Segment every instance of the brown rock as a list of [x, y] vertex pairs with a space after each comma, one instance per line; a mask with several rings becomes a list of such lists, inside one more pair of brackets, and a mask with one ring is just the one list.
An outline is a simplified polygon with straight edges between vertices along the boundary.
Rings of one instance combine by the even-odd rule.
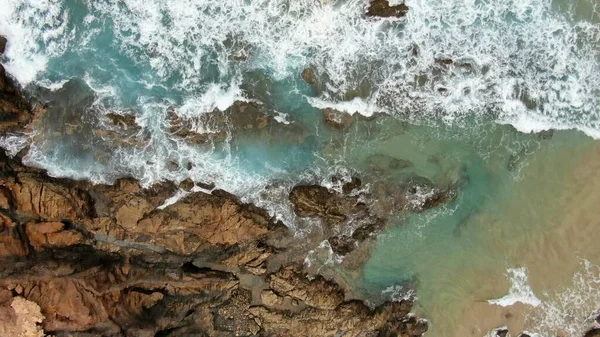
[[4, 257], [15, 256], [25, 256], [27, 253], [27, 249], [19, 234], [16, 224], [9, 218], [5, 216], [0, 214], [0, 258]]
[[186, 191], [190, 191], [195, 185], [194, 181], [190, 178], [186, 178], [188, 179], [183, 180], [179, 185], [180, 188]]
[[125, 115], [113, 113], [108, 113], [106, 116], [111, 122], [114, 126], [117, 126], [125, 130], [137, 128], [139, 128], [136, 122], [136, 118], [134, 115], [128, 114]]
[[[203, 336], [260, 335], [269, 336], [383, 336], [384, 331], [397, 331], [408, 336], [419, 336], [418, 320], [409, 320], [410, 302], [387, 304], [373, 311], [361, 301], [347, 301], [341, 286], [320, 276], [309, 278], [301, 266], [287, 263], [290, 255], [304, 254], [284, 225], [273, 222], [266, 211], [244, 203], [226, 191], [216, 190], [210, 194], [194, 193], [163, 209], [157, 208], [178, 189], [173, 183], [158, 184], [146, 190], [131, 178], [118, 180], [111, 186], [51, 178], [40, 170], [24, 167], [19, 160], [0, 155], [0, 245], [0, 282], [0, 322], [15, 321], [20, 314], [5, 303], [14, 303], [10, 289], [21, 293], [31, 314], [21, 316], [34, 318], [34, 328], [40, 322], [47, 333], [56, 335], [157, 336], [169, 334]], [[369, 222], [365, 206], [358, 203], [357, 197], [342, 195], [317, 186], [294, 188], [289, 198], [296, 199], [297, 211], [335, 222], [351, 214], [359, 224], [351, 238], [358, 241], [379, 225]], [[258, 121], [250, 126], [260, 128], [263, 122]], [[30, 246], [36, 253], [27, 255]]]
[[347, 217], [346, 216], [341, 208], [345, 208], [348, 203], [333, 192], [330, 192], [327, 188], [316, 185], [300, 185], [294, 187], [290, 193], [290, 200], [294, 206], [295, 211], [298, 215], [306, 217], [321, 217], [332, 223], [337, 223], [345, 221]]
[[[264, 128], [272, 122], [272, 119], [266, 115], [266, 109], [262, 106], [252, 102], [235, 101], [233, 105], [224, 111], [216, 109], [211, 112], [205, 112], [194, 118], [183, 118], [177, 115], [174, 110], [169, 112], [170, 131], [177, 136], [186, 139], [189, 143], [202, 144], [213, 142], [224, 142], [230, 134], [236, 134], [248, 131], [256, 131]], [[200, 132], [196, 131], [196, 125], [201, 125], [204, 129], [212, 131]]]
[[34, 302], [26, 300], [22, 297], [18, 296], [13, 298], [11, 294], [5, 289], [0, 289], [0, 336], [7, 336], [30, 337], [44, 337], [45, 335], [39, 323], [43, 323], [44, 317], [40, 311], [40, 307]]
[[342, 130], [346, 129], [352, 124], [353, 120], [352, 116], [344, 112], [329, 108], [327, 108], [322, 110], [324, 115], [324, 119], [326, 124], [335, 128]]
[[162, 210], [155, 210], [146, 217], [138, 222], [135, 231], [153, 236], [151, 241], [172, 251], [184, 254], [190, 254], [200, 247], [204, 241], [212, 245], [230, 245], [252, 240], [266, 233], [269, 224], [264, 215], [256, 212], [233, 197], [223, 197], [197, 192], [182, 199], [177, 203]]
[[404, 17], [408, 11], [409, 8], [404, 4], [394, 5], [396, 6], [390, 6], [388, 0], [370, 0], [370, 3], [366, 13], [367, 16], [388, 17]]
[[86, 192], [73, 187], [72, 184], [64, 185], [57, 180], [35, 174], [25, 173], [19, 173], [14, 177], [6, 177], [0, 181], [0, 190], [4, 191], [4, 195], [19, 213], [23, 216], [39, 217], [45, 220], [52, 221], [58, 221], [64, 219], [73, 219], [73, 220], [85, 218], [92, 212], [92, 203], [90, 197]]
[[26, 231], [30, 244], [37, 252], [47, 248], [62, 247], [66, 247], [84, 243], [84, 238], [82, 234], [74, 230], [66, 230], [64, 224], [59, 222], [46, 222], [42, 223], [28, 223], [26, 226]]
[[308, 84], [311, 85], [316, 85], [318, 81], [314, 70], [312, 67], [307, 67], [309, 68], [304, 69], [301, 74], [302, 79]]

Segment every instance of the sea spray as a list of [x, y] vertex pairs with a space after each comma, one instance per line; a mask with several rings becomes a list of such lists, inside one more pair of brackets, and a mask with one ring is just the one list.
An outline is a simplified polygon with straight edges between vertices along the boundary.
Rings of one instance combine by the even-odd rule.
[[508, 295], [498, 299], [487, 301], [491, 304], [502, 306], [510, 306], [518, 302], [536, 307], [543, 303], [536, 296], [528, 283], [527, 270], [524, 266], [517, 268], [509, 268], [507, 271], [507, 276], [511, 284]]

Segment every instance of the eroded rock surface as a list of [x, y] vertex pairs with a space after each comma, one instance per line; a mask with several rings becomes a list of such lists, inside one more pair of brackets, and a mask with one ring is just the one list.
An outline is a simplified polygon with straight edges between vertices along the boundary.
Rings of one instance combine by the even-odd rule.
[[[389, 304], [374, 310], [359, 301], [349, 300], [340, 286], [321, 277], [308, 280], [302, 266], [294, 264], [271, 267], [271, 262], [282, 248], [270, 244], [289, 236], [288, 229], [273, 221], [264, 210], [243, 203], [226, 192], [216, 190], [213, 194], [193, 193], [165, 209], [156, 209], [178, 188], [169, 182], [144, 191], [134, 180], [123, 179], [110, 186], [50, 178], [41, 170], [30, 170], [15, 160], [2, 156], [0, 168], [2, 229], [0, 239], [4, 243], [0, 257], [0, 288], [39, 306], [45, 332], [57, 335], [88, 336], [86, 334], [109, 336], [179, 336], [191, 334], [213, 336], [335, 336], [345, 330], [347, 336], [377, 336], [386, 331], [403, 331], [403, 336], [413, 336], [407, 315], [412, 305], [408, 302]], [[349, 204], [338, 210], [357, 210]], [[311, 206], [315, 210], [328, 209], [321, 206]]]

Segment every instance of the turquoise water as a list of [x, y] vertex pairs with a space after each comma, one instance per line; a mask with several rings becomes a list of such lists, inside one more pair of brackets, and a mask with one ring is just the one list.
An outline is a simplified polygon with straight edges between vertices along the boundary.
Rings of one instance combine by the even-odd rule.
[[[560, 311], [554, 302], [569, 303], [561, 289], [587, 289], [583, 302], [596, 301], [597, 289], [570, 285], [571, 277], [580, 272], [581, 259], [597, 265], [600, 259], [594, 249], [579, 244], [597, 239], [593, 219], [581, 215], [593, 212], [592, 205], [579, 200], [578, 190], [588, 188], [581, 176], [592, 181], [600, 126], [600, 68], [598, 60], [598, 29], [595, 2], [530, 1], [406, 0], [410, 10], [403, 20], [364, 18], [367, 0], [155, 1], [151, 0], [49, 1], [0, 0], [0, 33], [9, 37], [5, 66], [26, 88], [47, 87], [53, 100], [68, 102], [79, 92], [91, 92], [86, 108], [68, 111], [32, 134], [3, 137], [2, 146], [13, 151], [30, 144], [29, 163], [48, 169], [50, 174], [109, 183], [118, 176], [132, 175], [147, 185], [166, 179], [179, 181], [188, 177], [216, 185], [264, 207], [296, 231], [299, 222], [284, 199], [292, 186], [300, 182], [330, 181], [331, 174], [358, 174], [372, 191], [385, 186], [391, 194], [415, 176], [427, 178], [437, 186], [457, 186], [457, 197], [450, 203], [416, 215], [392, 208], [390, 228], [378, 237], [373, 254], [353, 283], [360, 292], [372, 299], [387, 295], [391, 285], [416, 290], [419, 311], [433, 322], [431, 336], [460, 336], [466, 329], [480, 336], [504, 323], [501, 319], [472, 328], [480, 304], [509, 294], [511, 269], [526, 268], [532, 290], [542, 303], [531, 322], [519, 326], [541, 334], [552, 333], [561, 319], [542, 314]], [[228, 133], [226, 142], [200, 145], [187, 143], [171, 134], [167, 119], [170, 112], [193, 122], [216, 108], [224, 110], [240, 99], [259, 104], [274, 121], [263, 129]], [[114, 138], [93, 134], [107, 128], [106, 113], [133, 114], [140, 129], [128, 137], [141, 141], [139, 146], [114, 145]], [[321, 108], [332, 107], [357, 116], [350, 129], [341, 132], [324, 124]], [[299, 74], [311, 66], [321, 81], [316, 89], [305, 83]], [[389, 167], [384, 160], [409, 160], [409, 166]], [[72, 135], [61, 131], [67, 123], [81, 125]], [[561, 130], [551, 136], [534, 133], [549, 129]], [[72, 78], [83, 84], [72, 88], [64, 84]], [[515, 297], [527, 298], [522, 283]], [[584, 199], [597, 200], [592, 188]], [[169, 162], [179, 163], [177, 170], [169, 169]], [[578, 304], [583, 312], [597, 309]], [[580, 327], [564, 330], [577, 335]]]

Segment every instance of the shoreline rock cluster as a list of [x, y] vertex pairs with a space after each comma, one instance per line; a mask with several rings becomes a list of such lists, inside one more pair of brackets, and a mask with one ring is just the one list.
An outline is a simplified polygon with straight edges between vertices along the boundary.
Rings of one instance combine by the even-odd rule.
[[[164, 208], [159, 207], [176, 192], [177, 186], [169, 181], [144, 190], [134, 179], [119, 179], [112, 185], [93, 185], [89, 182], [49, 177], [45, 171], [22, 165], [26, 148], [13, 158], [0, 154], [0, 313], [0, 334], [42, 336], [46, 333], [56, 336], [404, 336], [421, 336], [427, 329], [427, 322], [410, 314], [411, 301], [387, 302], [373, 309], [360, 300], [349, 298], [341, 286], [318, 275], [308, 275], [300, 263], [301, 256], [291, 260], [285, 256], [295, 239], [283, 224], [272, 219], [266, 211], [241, 201], [225, 191], [195, 192]], [[0, 67], [0, 113], [3, 117], [1, 133], [23, 129], [36, 114], [16, 85]], [[107, 116], [117, 127], [128, 128], [133, 122], [125, 116]]]

